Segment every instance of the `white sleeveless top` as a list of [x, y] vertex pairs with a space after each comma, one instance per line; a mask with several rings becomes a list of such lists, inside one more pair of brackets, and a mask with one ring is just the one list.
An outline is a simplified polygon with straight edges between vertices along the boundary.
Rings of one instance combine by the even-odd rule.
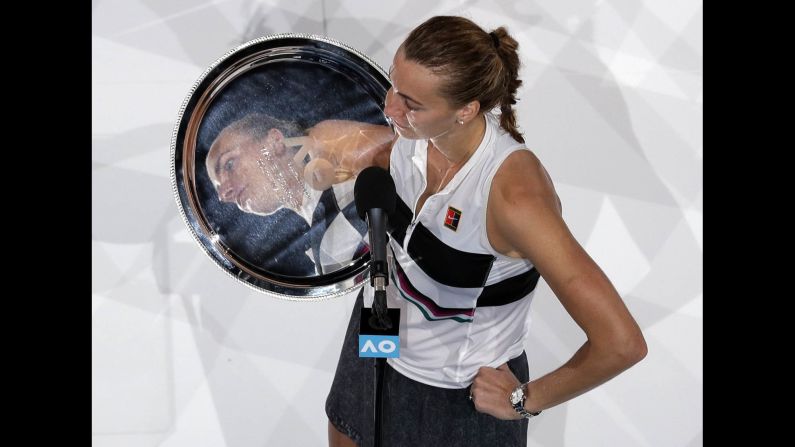
[[[486, 113], [486, 131], [479, 147], [443, 190], [429, 197], [417, 215], [412, 214], [419, 198], [426, 188], [427, 140], [397, 139], [391, 153], [390, 172], [395, 181], [398, 198], [397, 210], [389, 220], [390, 245], [393, 255], [387, 292], [389, 308], [400, 308], [400, 357], [387, 360], [395, 370], [412, 379], [429, 385], [446, 388], [466, 388], [482, 366], [496, 367], [522, 353], [524, 338], [529, 326], [529, 308], [539, 274], [529, 261], [505, 256], [495, 251], [488, 240], [486, 229], [486, 210], [493, 177], [504, 160], [515, 150], [528, 150], [499, 127], [496, 117]], [[365, 306], [372, 307], [373, 291], [368, 282], [365, 288]]]

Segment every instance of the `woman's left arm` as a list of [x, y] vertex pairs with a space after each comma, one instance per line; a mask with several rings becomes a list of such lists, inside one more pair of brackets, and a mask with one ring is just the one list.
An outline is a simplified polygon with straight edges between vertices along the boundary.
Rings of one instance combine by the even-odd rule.
[[[535, 155], [528, 151], [518, 151], [508, 157], [495, 175], [489, 198], [486, 229], [493, 247], [506, 255], [525, 258], [531, 261], [569, 314], [585, 333], [587, 340], [564, 365], [528, 384], [525, 408], [531, 412], [546, 409], [571, 399], [609, 380], [645, 357], [648, 349], [640, 329], [611, 282], [575, 239], [562, 219], [559, 201], [551, 181]], [[520, 383], [505, 364], [498, 368], [481, 368], [472, 385], [472, 393], [477, 410], [502, 419], [520, 419], [508, 400], [509, 393]]]

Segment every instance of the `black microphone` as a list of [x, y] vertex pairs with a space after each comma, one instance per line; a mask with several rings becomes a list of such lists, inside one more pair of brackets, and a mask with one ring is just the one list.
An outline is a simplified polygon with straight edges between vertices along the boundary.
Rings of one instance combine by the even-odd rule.
[[388, 268], [386, 252], [387, 242], [386, 230], [388, 215], [394, 213], [396, 201], [396, 190], [394, 181], [388, 171], [376, 166], [371, 166], [363, 170], [358, 174], [354, 187], [354, 200], [359, 217], [367, 220], [371, 250], [370, 283], [375, 290], [373, 310], [379, 321], [372, 321], [374, 326], [381, 326], [385, 328], [391, 328], [391, 323], [386, 310], [386, 287], [388, 283]]

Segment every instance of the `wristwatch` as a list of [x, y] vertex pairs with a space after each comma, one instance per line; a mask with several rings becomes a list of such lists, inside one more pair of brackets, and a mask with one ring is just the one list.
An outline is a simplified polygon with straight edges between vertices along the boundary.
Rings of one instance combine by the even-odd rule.
[[518, 413], [523, 417], [527, 419], [531, 418], [540, 414], [541, 412], [540, 410], [536, 412], [529, 412], [524, 408], [524, 404], [526, 399], [525, 390], [525, 386], [528, 384], [523, 384], [514, 389], [510, 395], [509, 400], [512, 405], [517, 413]]

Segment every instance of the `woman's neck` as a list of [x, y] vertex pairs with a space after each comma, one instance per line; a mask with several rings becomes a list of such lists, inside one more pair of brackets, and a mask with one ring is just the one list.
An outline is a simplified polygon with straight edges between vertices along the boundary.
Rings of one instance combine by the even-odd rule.
[[447, 160], [450, 165], [463, 165], [471, 156], [479, 146], [485, 134], [486, 124], [484, 115], [480, 114], [479, 116], [456, 131], [450, 132], [442, 136], [430, 140], [432, 146]]

